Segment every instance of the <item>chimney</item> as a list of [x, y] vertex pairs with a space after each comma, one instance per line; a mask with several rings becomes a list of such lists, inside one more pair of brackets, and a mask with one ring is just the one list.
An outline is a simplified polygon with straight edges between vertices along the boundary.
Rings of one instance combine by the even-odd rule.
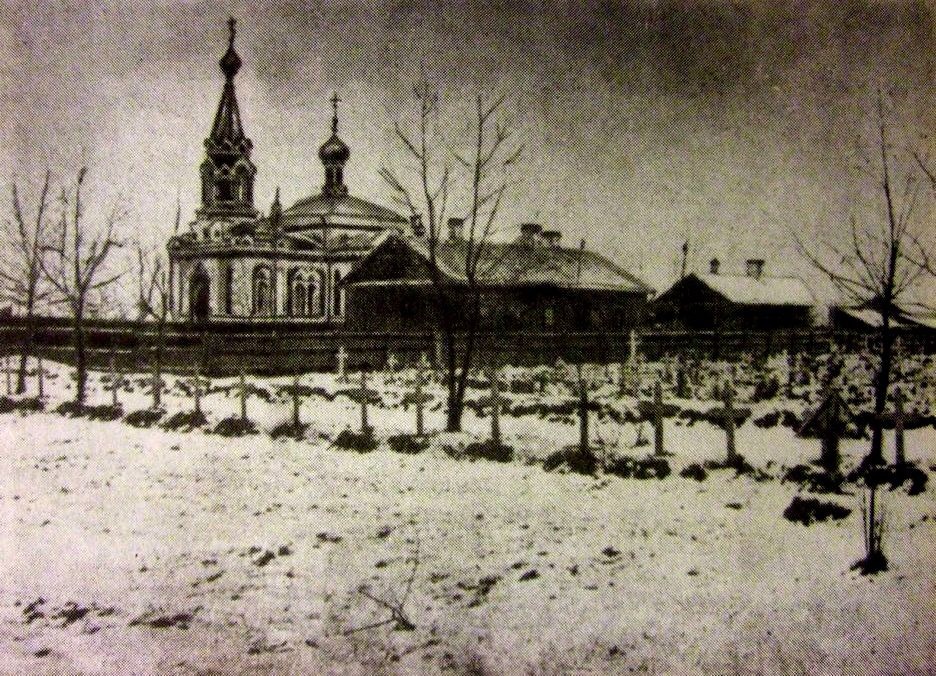
[[764, 259], [747, 259], [746, 266], [747, 276], [751, 277], [755, 279], [760, 279], [763, 273], [764, 263]]
[[535, 241], [541, 234], [543, 229], [541, 224], [535, 223], [522, 223], [520, 226], [521, 240], [528, 241]]
[[710, 274], [715, 275], [719, 273], [720, 262], [717, 258], [713, 258], [710, 262]]
[[547, 242], [547, 244], [553, 247], [558, 247], [561, 239], [561, 233], [557, 230], [544, 230], [541, 235], [543, 239]]
[[449, 240], [453, 241], [462, 240], [464, 237], [464, 218], [450, 217], [448, 220], [448, 226]]
[[412, 214], [410, 217], [410, 225], [412, 234], [416, 237], [424, 237], [425, 231], [421, 214]]

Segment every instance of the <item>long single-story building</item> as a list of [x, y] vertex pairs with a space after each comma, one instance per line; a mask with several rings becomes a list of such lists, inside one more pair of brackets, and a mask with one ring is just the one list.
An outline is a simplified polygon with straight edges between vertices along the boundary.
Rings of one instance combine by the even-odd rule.
[[[452, 315], [467, 317], [470, 297], [466, 261], [477, 252], [477, 283], [479, 291], [481, 331], [596, 332], [621, 332], [637, 327], [644, 321], [651, 289], [647, 284], [602, 256], [583, 247], [562, 247], [558, 231], [544, 231], [539, 224], [524, 224], [516, 240], [505, 242], [485, 242], [479, 249], [462, 236], [463, 220], [449, 219], [449, 237], [432, 242], [426, 237], [389, 233], [346, 275], [343, 285], [348, 295], [346, 323], [351, 330], [400, 332], [433, 330], [438, 324], [438, 283], [446, 288], [446, 295], [459, 305]], [[435, 260], [439, 281], [433, 281], [430, 261]]]

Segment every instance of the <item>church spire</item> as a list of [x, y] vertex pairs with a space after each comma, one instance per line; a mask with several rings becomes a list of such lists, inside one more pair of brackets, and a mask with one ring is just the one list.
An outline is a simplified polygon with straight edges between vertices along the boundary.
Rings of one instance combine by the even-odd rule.
[[320, 147], [319, 156], [323, 164], [325, 175], [325, 183], [322, 190], [324, 195], [334, 197], [346, 195], [348, 191], [343, 179], [344, 166], [350, 157], [350, 148], [337, 136], [338, 124], [338, 104], [341, 100], [335, 91], [331, 99], [333, 109], [332, 128], [331, 137]]
[[202, 214], [214, 216], [237, 215], [256, 216], [253, 204], [253, 186], [256, 169], [250, 160], [252, 143], [245, 135], [235, 91], [234, 79], [243, 64], [235, 49], [236, 19], [230, 18], [228, 22], [228, 47], [218, 64], [225, 79], [220, 100], [209, 137], [205, 141], [207, 156], [201, 167], [202, 189]]

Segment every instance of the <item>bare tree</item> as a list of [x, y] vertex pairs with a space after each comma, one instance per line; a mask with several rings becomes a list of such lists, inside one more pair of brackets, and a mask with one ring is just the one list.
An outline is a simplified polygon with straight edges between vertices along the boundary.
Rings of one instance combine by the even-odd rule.
[[61, 198], [61, 217], [53, 243], [44, 248], [44, 255], [40, 259], [40, 266], [45, 276], [68, 307], [73, 323], [73, 342], [75, 353], [77, 380], [75, 402], [79, 407], [85, 403], [87, 378], [86, 318], [88, 313], [93, 311], [93, 295], [117, 281], [123, 273], [118, 273], [102, 278], [105, 263], [113, 250], [121, 245], [115, 236], [115, 229], [121, 218], [121, 213], [115, 205], [105, 219], [104, 227], [98, 232], [92, 234], [85, 221], [82, 200], [82, 189], [88, 168], [84, 167], [78, 171], [73, 194], [74, 201], [70, 203], [71, 195], [63, 190]]
[[155, 333], [152, 350], [153, 358], [153, 400], [154, 408], [159, 408], [161, 404], [161, 386], [162, 368], [165, 351], [165, 331], [169, 316], [169, 297], [170, 291], [167, 264], [158, 249], [147, 253], [138, 241], [136, 245], [138, 285], [138, 318], [144, 322], [153, 321]]
[[[381, 169], [381, 175], [393, 191], [395, 200], [412, 214], [426, 215], [425, 245], [428, 253], [425, 267], [431, 284], [436, 323], [443, 342], [447, 392], [446, 427], [448, 431], [460, 431], [467, 381], [476, 353], [481, 311], [481, 287], [489, 260], [489, 244], [509, 183], [506, 177], [523, 149], [514, 143], [513, 123], [503, 115], [504, 97], [477, 96], [475, 115], [469, 128], [470, 150], [464, 154], [448, 146], [440, 127], [440, 94], [424, 79], [413, 88], [416, 107], [415, 131], [407, 131], [397, 122], [394, 133], [411, 162], [405, 171], [416, 177], [416, 187], [412, 189], [390, 169]], [[468, 229], [446, 252], [442, 229], [451, 197], [459, 192], [460, 184], [468, 206], [462, 212]], [[445, 255], [447, 265], [456, 267], [459, 279], [453, 281], [440, 270], [440, 262]]]
[[807, 246], [797, 237], [798, 248], [807, 260], [830, 280], [850, 304], [878, 311], [881, 317], [876, 348], [876, 367], [873, 382], [873, 409], [872, 437], [868, 460], [877, 463], [883, 462], [882, 422], [894, 366], [895, 324], [909, 309], [923, 306], [915, 295], [924, 276], [933, 274], [926, 244], [921, 239], [921, 229], [914, 227], [920, 182], [914, 166], [901, 171], [901, 158], [889, 139], [883, 97], [879, 92], [877, 103], [878, 124], [876, 142], [880, 165], [875, 170], [875, 177], [883, 208], [880, 220], [862, 224], [854, 214], [850, 220], [846, 244], [820, 242], [820, 250]]
[[34, 351], [36, 324], [35, 316], [37, 305], [47, 298], [49, 292], [40, 285], [42, 275], [40, 264], [43, 248], [46, 244], [49, 231], [49, 221], [47, 212], [50, 183], [50, 172], [46, 171], [36, 208], [35, 220], [27, 222], [16, 182], [11, 186], [13, 221], [5, 221], [2, 236], [2, 258], [0, 262], [0, 281], [3, 300], [20, 309], [25, 316], [26, 325], [22, 343], [16, 390], [20, 394], [25, 392], [27, 361]]

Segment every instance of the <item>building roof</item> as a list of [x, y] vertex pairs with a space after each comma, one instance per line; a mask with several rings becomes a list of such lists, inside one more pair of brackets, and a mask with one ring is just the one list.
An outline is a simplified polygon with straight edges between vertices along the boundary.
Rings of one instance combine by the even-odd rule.
[[350, 195], [328, 195], [320, 193], [301, 199], [282, 213], [282, 227], [288, 231], [322, 226], [324, 219], [324, 224], [329, 226], [340, 225], [368, 228], [386, 228], [392, 226], [401, 226], [407, 224], [407, 219], [393, 211], [384, 207]]
[[[891, 317], [891, 327], [895, 329], [912, 329], [916, 328], [929, 329], [936, 329], [936, 317], [923, 314], [900, 312], [899, 317]], [[879, 311], [871, 308], [860, 308], [836, 307], [835, 312], [845, 316], [869, 328], [880, 328], [883, 321]]]
[[[512, 242], [485, 242], [481, 251], [481, 258], [477, 267], [479, 284], [489, 287], [549, 286], [559, 288], [619, 291], [649, 294], [653, 289], [636, 277], [595, 252], [574, 248], [566, 248], [535, 242], [516, 241]], [[465, 262], [470, 250], [469, 243], [464, 240], [438, 241], [436, 249], [436, 259], [439, 270], [451, 283], [467, 283]], [[347, 277], [348, 283], [353, 285], [367, 267], [370, 259], [375, 256], [386, 242], [401, 242], [425, 261], [431, 259], [428, 239], [388, 234], [369, 255], [360, 261]], [[368, 280], [368, 284], [390, 284], [402, 283], [399, 279]]]
[[691, 273], [690, 276], [696, 278], [705, 285], [731, 302], [741, 305], [798, 306], [812, 306], [815, 301], [810, 291], [801, 279], [794, 277], [773, 276], [763, 275], [756, 277], [745, 275], [732, 275]]

